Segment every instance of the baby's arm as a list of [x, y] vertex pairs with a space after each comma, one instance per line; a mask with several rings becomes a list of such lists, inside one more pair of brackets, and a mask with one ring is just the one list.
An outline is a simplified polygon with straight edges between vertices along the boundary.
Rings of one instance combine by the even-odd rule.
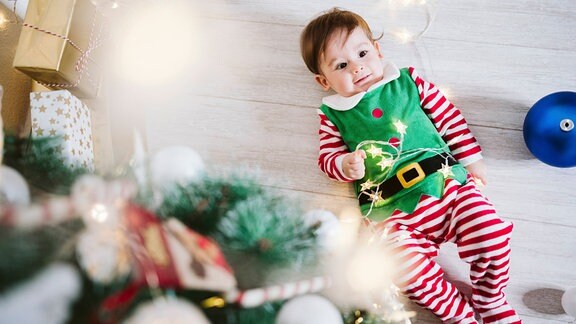
[[321, 110], [317, 110], [320, 118], [320, 127], [319, 131], [320, 143], [320, 148], [318, 160], [318, 164], [321, 170], [331, 179], [344, 182], [349, 182], [360, 179], [364, 176], [364, 160], [366, 156], [364, 151], [350, 152], [344, 142], [338, 129], [324, 114]]
[[486, 183], [486, 172], [482, 158], [480, 146], [468, 127], [465, 119], [461, 113], [439, 90], [435, 85], [420, 78], [414, 68], [409, 68], [410, 75], [416, 84], [419, 92], [421, 104], [424, 110], [435, 126], [437, 130], [446, 142], [450, 144], [449, 147], [454, 157], [475, 177]]

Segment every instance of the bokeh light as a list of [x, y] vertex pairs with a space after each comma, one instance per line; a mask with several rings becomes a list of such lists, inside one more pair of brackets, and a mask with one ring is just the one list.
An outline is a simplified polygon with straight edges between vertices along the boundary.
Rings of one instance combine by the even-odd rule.
[[189, 71], [189, 67], [194, 62], [202, 43], [200, 39], [193, 8], [184, 2], [172, 2], [147, 3], [137, 6], [131, 6], [129, 12], [122, 17], [114, 29], [116, 49], [114, 56], [114, 72], [124, 79], [134, 82], [152, 85], [164, 83], [168, 80], [172, 80]]

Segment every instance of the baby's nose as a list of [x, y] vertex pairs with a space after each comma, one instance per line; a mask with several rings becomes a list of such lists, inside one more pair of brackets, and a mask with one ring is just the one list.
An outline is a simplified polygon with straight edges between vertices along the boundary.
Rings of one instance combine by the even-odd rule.
[[361, 65], [356, 65], [354, 70], [354, 74], [357, 74], [363, 70], [365, 68]]

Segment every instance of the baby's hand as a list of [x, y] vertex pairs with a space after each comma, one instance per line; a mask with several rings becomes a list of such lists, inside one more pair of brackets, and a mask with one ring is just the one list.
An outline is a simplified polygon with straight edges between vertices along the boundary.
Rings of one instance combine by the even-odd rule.
[[468, 171], [480, 185], [485, 185], [487, 184], [486, 173], [486, 168], [484, 163], [483, 160], [479, 160], [465, 167]]
[[366, 157], [365, 151], [361, 150], [357, 150], [357, 151], [346, 154], [343, 159], [342, 166], [344, 174], [347, 177], [354, 180], [362, 179], [365, 174], [365, 169], [364, 160]]

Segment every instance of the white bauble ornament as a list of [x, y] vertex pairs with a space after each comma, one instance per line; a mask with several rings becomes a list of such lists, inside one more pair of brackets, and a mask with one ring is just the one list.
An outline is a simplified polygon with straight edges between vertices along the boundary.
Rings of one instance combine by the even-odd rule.
[[133, 315], [124, 322], [126, 324], [147, 324], [152, 323], [187, 324], [193, 323], [196, 324], [208, 324], [210, 323], [201, 310], [191, 303], [181, 299], [175, 298], [159, 298], [148, 302], [144, 303], [136, 309]]
[[37, 275], [31, 279], [22, 283], [0, 295], [0, 323], [37, 324], [35, 323], [57, 324], [67, 322], [68, 318], [70, 305], [76, 300], [81, 290], [80, 274], [70, 265], [61, 263], [54, 263], [43, 270]]
[[25, 179], [14, 169], [4, 165], [0, 165], [0, 203], [9, 203], [19, 205], [28, 205], [30, 202], [30, 194], [28, 186]]
[[150, 162], [150, 170], [152, 183], [155, 188], [160, 190], [178, 184], [186, 184], [199, 178], [205, 169], [204, 163], [198, 154], [192, 149], [186, 146], [172, 146], [162, 149], [154, 154]]
[[76, 247], [79, 262], [84, 270], [93, 281], [105, 284], [127, 275], [131, 270], [127, 243], [122, 231], [102, 228], [97, 228], [84, 231], [79, 238]]
[[305, 223], [309, 226], [318, 226], [315, 231], [317, 238], [318, 245], [325, 250], [330, 251], [338, 246], [338, 238], [340, 231], [340, 222], [334, 214], [326, 210], [317, 209], [307, 212], [304, 216]]
[[319, 323], [328, 324], [342, 324], [343, 322], [341, 314], [334, 304], [327, 299], [318, 295], [311, 294], [297, 297], [290, 300], [283, 305], [276, 318], [276, 324], [315, 324]]
[[565, 312], [569, 315], [575, 318], [576, 318], [576, 287], [573, 287], [566, 290], [563, 295], [561, 301], [562, 306]]

